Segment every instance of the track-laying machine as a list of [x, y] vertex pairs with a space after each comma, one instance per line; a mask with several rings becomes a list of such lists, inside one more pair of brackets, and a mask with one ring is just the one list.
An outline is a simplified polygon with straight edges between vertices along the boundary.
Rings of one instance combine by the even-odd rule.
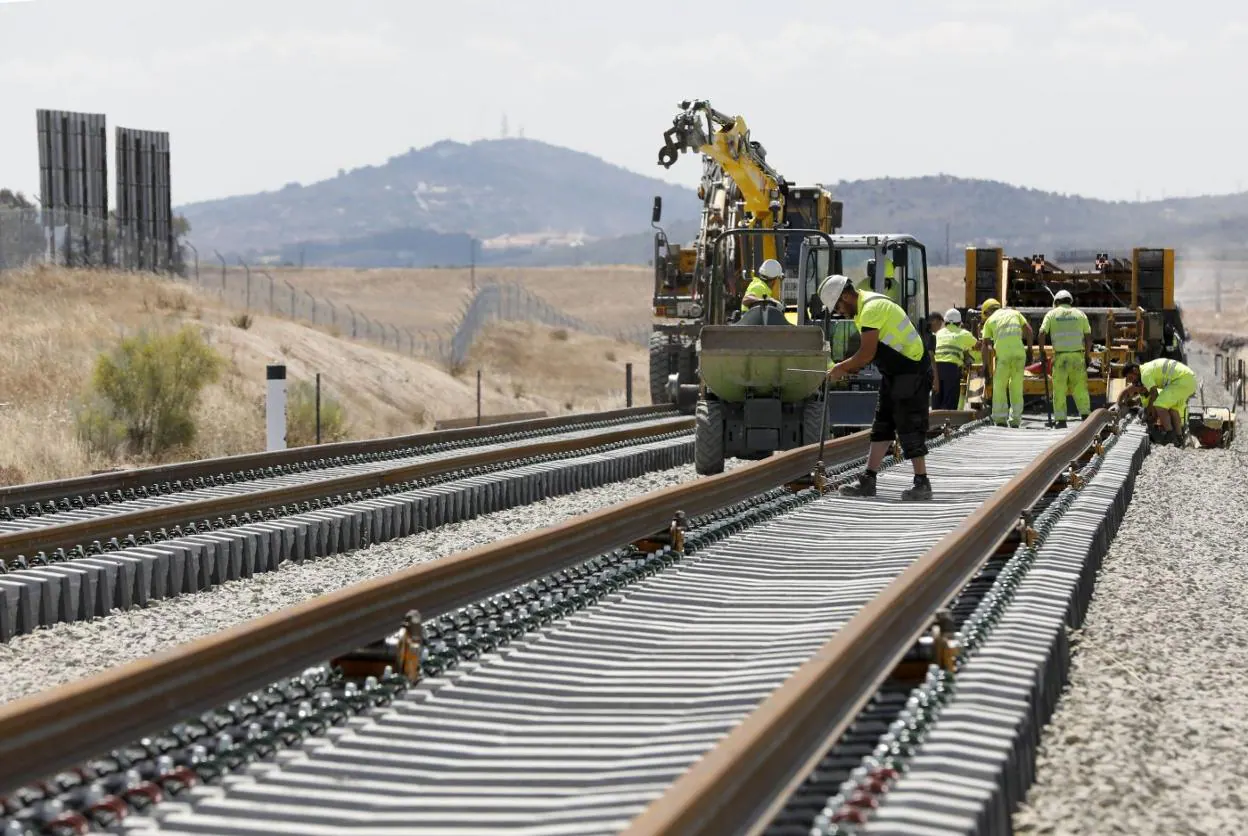
[[687, 151], [702, 155], [703, 171], [698, 193], [702, 206], [700, 226], [692, 245], [673, 245], [661, 227], [661, 200], [656, 197], [651, 221], [656, 230], [654, 250], [654, 321], [650, 344], [650, 388], [652, 403], [671, 403], [679, 386], [698, 384], [696, 342], [706, 315], [710, 286], [725, 290], [716, 297], [726, 322], [739, 307], [751, 274], [765, 259], [776, 258], [786, 269], [781, 291], [789, 323], [796, 322], [800, 246], [787, 246], [773, 236], [735, 237], [725, 241], [725, 252], [717, 259], [712, 259], [712, 244], [725, 230], [789, 228], [832, 233], [841, 225], [842, 207], [822, 185], [798, 186], [786, 180], [767, 162], [765, 148], [752, 139], [744, 118], [718, 112], [706, 101], [684, 101], [658, 153], [658, 163], [668, 169]]
[[[979, 310], [983, 302], [991, 297], [1025, 315], [1036, 333], [1058, 290], [1066, 290], [1073, 296], [1073, 304], [1088, 316], [1094, 345], [1088, 380], [1093, 409], [1115, 399], [1122, 388], [1122, 369], [1127, 362], [1142, 362], [1162, 356], [1183, 361], [1182, 341], [1185, 336], [1179, 309], [1174, 300], [1174, 250], [1166, 248], [1134, 248], [1129, 258], [1114, 257], [1108, 252], [1097, 252], [1086, 269], [1064, 269], [1041, 253], [1025, 257], [1009, 257], [999, 247], [970, 248], [966, 249], [963, 320], [978, 334], [982, 326]], [[1052, 346], [1045, 345], [1045, 357], [1028, 366], [1024, 382], [1025, 409], [1044, 412], [1051, 385], [1044, 373], [1051, 368]], [[978, 364], [971, 369], [972, 378], [967, 387], [968, 405], [987, 404], [991, 398], [991, 382]]]

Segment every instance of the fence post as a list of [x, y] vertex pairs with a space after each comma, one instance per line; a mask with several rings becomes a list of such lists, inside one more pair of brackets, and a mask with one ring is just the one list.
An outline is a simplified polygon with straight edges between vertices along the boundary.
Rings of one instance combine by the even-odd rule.
[[292, 320], [296, 318], [296, 289], [288, 281], [284, 279], [284, 282], [290, 290], [290, 307], [289, 314]]
[[250, 307], [251, 274], [249, 267], [240, 257], [239, 260], [240, 265], [244, 267], [246, 274], [246, 296], [245, 309], [249, 311]]
[[270, 274], [265, 271], [261, 271], [262, 275], [268, 279], [270, 285], [269, 298], [269, 313], [272, 317], [274, 313], [274, 281]]
[[632, 408], [633, 404], [633, 387], [632, 370], [633, 364], [630, 362], [626, 364], [626, 407]]
[[311, 322], [314, 326], [316, 324], [317, 306], [316, 298], [309, 292], [305, 290], [304, 292], [310, 300], [311, 306]]
[[286, 450], [286, 367], [282, 364], [269, 364], [266, 369], [267, 387], [266, 410], [266, 451]]
[[482, 374], [479, 368], [476, 373], [476, 422], [477, 426], [481, 426], [482, 412], [482, 401], [481, 388]]
[[321, 373], [317, 372], [315, 376], [315, 432], [316, 444], [321, 444]]
[[352, 330], [351, 335], [353, 339], [356, 338], [357, 332], [357, 315], [354, 309], [349, 305], [345, 305], [352, 314]]
[[[194, 257], [194, 270], [195, 282], [198, 286], [200, 277], [199, 272], [199, 258], [197, 249], [188, 241], [182, 242], [193, 251]], [[105, 232], [106, 264], [109, 259], [107, 248], [107, 232]], [[107, 229], [107, 224], [105, 224], [105, 229]]]
[[223, 299], [226, 288], [227, 282], [227, 265], [226, 260], [219, 252], [214, 249], [214, 253], [221, 262], [221, 284], [220, 293]]

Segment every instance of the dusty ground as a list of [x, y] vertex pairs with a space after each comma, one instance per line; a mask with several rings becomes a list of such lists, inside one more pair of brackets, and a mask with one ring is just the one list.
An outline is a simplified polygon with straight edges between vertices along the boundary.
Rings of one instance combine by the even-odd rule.
[[346, 404], [349, 438], [377, 437], [431, 428], [434, 420], [475, 414], [477, 357], [483, 370], [483, 411], [487, 413], [545, 410], [552, 414], [624, 406], [624, 362], [634, 362], [635, 381], [646, 375], [644, 349], [579, 334], [559, 334], [567, 339], [553, 339], [551, 329], [503, 327], [480, 343], [460, 379], [432, 365], [362, 342], [355, 342], [284, 319], [258, 315], [246, 330], [231, 323], [237, 312], [220, 306], [213, 297], [161, 279], [134, 274], [37, 269], [0, 273], [0, 314], [7, 326], [0, 336], [0, 483], [10, 484], [67, 477], [118, 464], [86, 449], [75, 436], [73, 409], [85, 392], [96, 357], [113, 346], [121, 336], [142, 329], [175, 329], [189, 322], [198, 326], [229, 363], [221, 381], [206, 389], [199, 411], [199, 435], [190, 450], [170, 451], [168, 459], [196, 458], [263, 450], [264, 365], [285, 361], [290, 380], [309, 379], [321, 372], [323, 390]]

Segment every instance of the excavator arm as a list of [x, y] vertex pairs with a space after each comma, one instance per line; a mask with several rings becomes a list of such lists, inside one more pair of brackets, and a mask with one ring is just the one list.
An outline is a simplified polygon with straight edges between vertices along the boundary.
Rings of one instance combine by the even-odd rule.
[[[681, 111], [673, 120], [673, 127], [663, 133], [665, 145], [659, 150], [658, 163], [669, 169], [684, 152], [700, 153], [720, 166], [724, 175], [735, 183], [740, 192], [745, 209], [753, 218], [752, 227], [771, 228], [777, 226], [784, 210], [780, 175], [766, 163], [763, 148], [750, 140], [748, 127], [742, 117], [728, 115], [715, 110], [707, 101], [681, 102]], [[764, 241], [764, 258], [775, 258], [775, 242], [768, 235]]]

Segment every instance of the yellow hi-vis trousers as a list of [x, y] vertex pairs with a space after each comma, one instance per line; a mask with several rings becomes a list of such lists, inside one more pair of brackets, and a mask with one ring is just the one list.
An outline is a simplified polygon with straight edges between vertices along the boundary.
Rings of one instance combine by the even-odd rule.
[[[1005, 425], [1008, 416], [1010, 424], [1015, 427], [1020, 426], [1023, 410], [1023, 383], [1026, 354], [1010, 355], [995, 355], [995, 367], [993, 375], [992, 410], [991, 414], [993, 422], [998, 425]], [[1007, 406], [1007, 391], [1009, 402]]]
[[1068, 393], [1073, 396], [1078, 411], [1081, 417], [1087, 417], [1091, 411], [1085, 354], [1080, 352], [1065, 352], [1054, 355], [1052, 377], [1053, 416], [1055, 421], [1065, 421], [1067, 417], [1067, 399]]

